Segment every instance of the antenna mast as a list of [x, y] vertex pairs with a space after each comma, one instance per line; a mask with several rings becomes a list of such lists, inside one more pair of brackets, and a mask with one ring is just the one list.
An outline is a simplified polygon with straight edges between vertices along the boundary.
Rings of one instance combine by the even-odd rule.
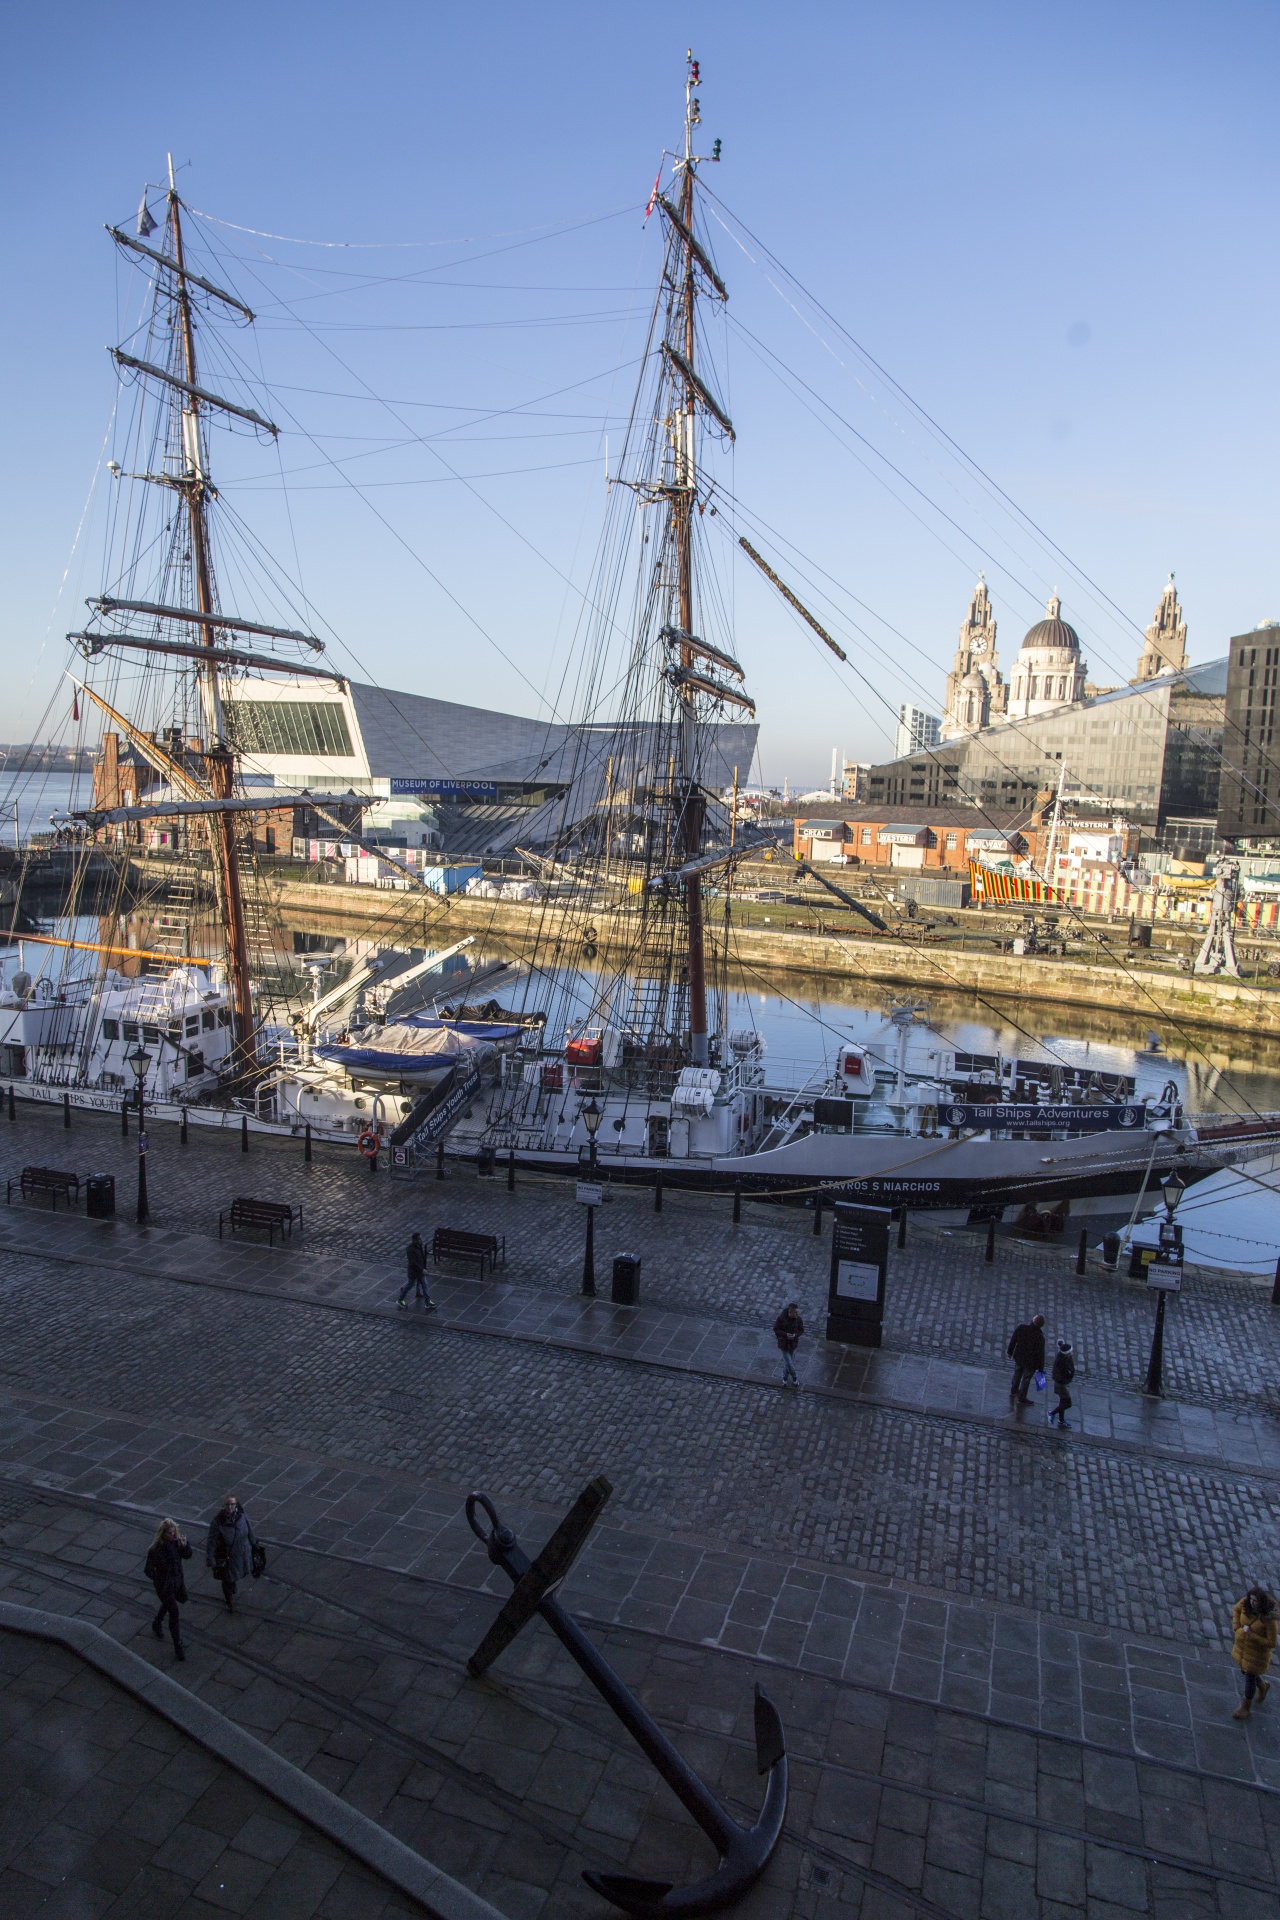
[[[228, 799], [232, 796], [235, 768], [218, 677], [217, 622], [206, 513], [210, 482], [204, 470], [194, 334], [178, 199], [171, 154], [169, 158], [168, 220], [177, 270], [176, 293], [186, 393], [181, 409], [182, 472], [176, 486], [186, 507], [200, 632], [206, 657], [199, 668], [205, 734], [205, 759], [213, 798]], [[254, 1019], [235, 815], [218, 811], [209, 820], [217, 901], [224, 934], [238, 1064], [242, 1070], [253, 1064]]]

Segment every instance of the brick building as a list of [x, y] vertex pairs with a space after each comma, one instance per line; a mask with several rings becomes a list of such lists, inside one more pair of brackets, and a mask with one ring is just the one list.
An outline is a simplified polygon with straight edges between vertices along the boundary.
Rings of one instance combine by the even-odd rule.
[[793, 826], [794, 855], [817, 864], [952, 873], [957, 877], [966, 877], [970, 860], [1035, 859], [1044, 831], [1032, 806], [1006, 812], [986, 812], [970, 807], [861, 806], [846, 807], [839, 817], [798, 819]]

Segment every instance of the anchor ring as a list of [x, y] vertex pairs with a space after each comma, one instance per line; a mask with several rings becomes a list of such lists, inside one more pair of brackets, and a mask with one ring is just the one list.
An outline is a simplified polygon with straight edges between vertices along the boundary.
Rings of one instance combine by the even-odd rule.
[[[515, 1537], [513, 1531], [502, 1523], [491, 1500], [485, 1494], [472, 1494], [467, 1497], [465, 1505], [466, 1518], [475, 1536], [486, 1548], [491, 1559], [497, 1560], [498, 1554], [512, 1544]], [[477, 1518], [477, 1509], [482, 1509], [493, 1525], [487, 1532]]]

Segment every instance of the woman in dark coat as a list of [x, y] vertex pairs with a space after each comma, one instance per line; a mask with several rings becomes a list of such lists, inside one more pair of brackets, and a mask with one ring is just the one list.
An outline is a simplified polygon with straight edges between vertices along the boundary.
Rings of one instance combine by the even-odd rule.
[[152, 1623], [152, 1631], [159, 1640], [163, 1637], [163, 1624], [167, 1615], [176, 1658], [185, 1660], [178, 1607], [188, 1599], [182, 1562], [192, 1557], [192, 1550], [173, 1519], [166, 1518], [159, 1527], [146, 1557], [145, 1572], [151, 1580], [160, 1604]]
[[254, 1550], [258, 1544], [248, 1517], [234, 1493], [227, 1495], [222, 1506], [211, 1521], [206, 1546], [206, 1564], [221, 1585], [228, 1611], [234, 1611], [234, 1597], [238, 1581], [252, 1575]]

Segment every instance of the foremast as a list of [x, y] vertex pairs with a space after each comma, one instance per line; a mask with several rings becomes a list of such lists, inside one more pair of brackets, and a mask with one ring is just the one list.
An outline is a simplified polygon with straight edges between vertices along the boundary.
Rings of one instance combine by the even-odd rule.
[[[733, 426], [698, 372], [697, 307], [705, 283], [718, 299], [728, 299], [724, 285], [695, 233], [695, 191], [699, 164], [707, 157], [694, 152], [695, 129], [700, 125], [699, 63], [688, 54], [683, 151], [677, 158], [675, 202], [656, 196], [669, 232], [668, 276], [673, 292], [662, 350], [673, 375], [679, 397], [670, 421], [672, 475], [666, 488], [674, 553], [676, 624], [666, 632], [677, 666], [667, 674], [677, 701], [677, 844], [681, 864], [686, 934], [690, 1061], [707, 1066], [710, 1057], [702, 862], [707, 807], [699, 776], [699, 700], [753, 707], [747, 698], [708, 676], [702, 664], [708, 660], [741, 678], [741, 671], [729, 657], [697, 640], [694, 544], [695, 514], [699, 504], [698, 436], [700, 416], [707, 415], [733, 440]], [[709, 159], [719, 160], [719, 139]]]
[[[181, 413], [183, 462], [176, 486], [187, 514], [200, 635], [207, 658], [198, 663], [205, 732], [205, 765], [213, 799], [231, 799], [236, 773], [220, 686], [215, 601], [207, 519], [209, 484], [204, 463], [194, 332], [183, 245], [181, 210], [170, 157], [167, 208], [174, 263], [183, 370], [187, 391]], [[253, 1064], [255, 1021], [252, 1001], [247, 934], [235, 815], [228, 811], [208, 816], [218, 910], [223, 932], [238, 1066], [244, 1068]]]

